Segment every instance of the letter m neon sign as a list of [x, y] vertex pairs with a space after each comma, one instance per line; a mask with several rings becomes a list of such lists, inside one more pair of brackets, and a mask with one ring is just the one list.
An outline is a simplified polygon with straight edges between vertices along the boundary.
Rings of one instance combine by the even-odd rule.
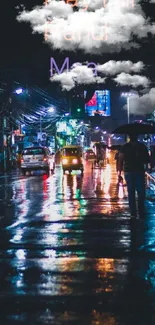
[[[59, 69], [54, 58], [52, 56], [50, 59], [50, 76], [52, 77], [54, 74], [54, 72], [60, 75], [64, 70], [67, 70], [68, 73], [69, 70], [69, 57], [66, 57], [61, 68], [62, 69]], [[66, 69], [65, 67], [66, 65]]]

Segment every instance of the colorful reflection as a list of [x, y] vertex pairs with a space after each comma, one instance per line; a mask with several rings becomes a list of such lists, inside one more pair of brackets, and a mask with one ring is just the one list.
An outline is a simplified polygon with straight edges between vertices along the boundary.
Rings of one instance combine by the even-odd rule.
[[111, 315], [111, 313], [105, 313], [105, 312], [103, 313], [98, 311], [94, 309], [91, 314], [92, 314], [92, 320], [91, 325], [118, 325], [118, 323], [114, 316]]
[[[31, 206], [31, 202], [27, 188], [27, 184], [26, 180], [22, 179], [19, 181], [13, 182], [12, 188], [13, 190], [13, 197], [12, 199], [15, 205], [15, 212], [16, 222], [11, 226], [9, 227], [14, 227], [16, 224], [16, 226], [19, 224], [24, 223], [26, 222], [26, 218], [30, 210]], [[18, 233], [17, 235], [18, 239], [20, 237]]]
[[106, 168], [105, 169], [103, 174], [104, 182], [104, 186], [103, 191], [104, 189], [105, 198], [109, 199], [111, 196], [109, 192], [110, 192], [110, 187], [112, 179], [111, 178], [111, 168], [110, 164], [107, 164]]
[[125, 198], [124, 197], [124, 189], [123, 184], [119, 184], [118, 194], [118, 198], [121, 199]]
[[47, 182], [48, 176], [47, 175], [43, 175], [43, 198], [45, 201], [48, 197], [47, 190], [48, 192]]
[[96, 269], [98, 273], [98, 278], [101, 279], [106, 279], [106, 283], [104, 280], [102, 283], [103, 284], [99, 286], [101, 287], [97, 287], [96, 292], [96, 293], [107, 292], [112, 292], [113, 290], [110, 280], [108, 283], [108, 279], [112, 278], [111, 277], [111, 273], [114, 273], [115, 268], [114, 265], [114, 259], [102, 258], [101, 258], [96, 261]]

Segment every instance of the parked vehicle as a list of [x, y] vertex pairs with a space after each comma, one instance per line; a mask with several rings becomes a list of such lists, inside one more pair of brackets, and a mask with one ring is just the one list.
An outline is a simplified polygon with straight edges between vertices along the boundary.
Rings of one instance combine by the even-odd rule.
[[67, 146], [63, 147], [61, 155], [61, 159], [63, 171], [64, 173], [68, 170], [71, 174], [72, 170], [80, 170], [83, 175], [84, 165], [83, 167], [82, 149], [80, 146], [69, 145], [71, 146]]
[[48, 148], [44, 147], [28, 147], [30, 148], [25, 148], [22, 152], [21, 166], [22, 174], [23, 172], [24, 176], [27, 171], [36, 170], [43, 170], [47, 173], [54, 173], [55, 165], [55, 158], [53, 153], [51, 154]]
[[94, 151], [91, 149], [90, 149], [86, 150], [86, 152], [84, 154], [85, 161], [86, 159], [87, 161], [90, 160], [95, 160], [96, 157]]

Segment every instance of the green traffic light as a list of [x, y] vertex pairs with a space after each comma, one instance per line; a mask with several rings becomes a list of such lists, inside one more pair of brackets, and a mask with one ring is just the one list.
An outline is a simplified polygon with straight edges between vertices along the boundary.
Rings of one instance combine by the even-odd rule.
[[77, 108], [77, 112], [81, 112], [81, 108]]

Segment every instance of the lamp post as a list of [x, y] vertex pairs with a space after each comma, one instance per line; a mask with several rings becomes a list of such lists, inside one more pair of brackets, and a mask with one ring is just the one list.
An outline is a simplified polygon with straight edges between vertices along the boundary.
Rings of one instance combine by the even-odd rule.
[[[21, 88], [16, 89], [13, 91], [12, 92], [12, 87], [10, 91], [9, 90], [9, 95], [7, 101], [3, 104], [5, 113], [3, 113], [2, 121], [3, 121], [2, 127], [3, 141], [3, 168], [4, 172], [6, 172], [9, 166], [9, 157], [12, 157], [11, 145], [11, 141], [9, 144], [8, 139], [8, 134], [10, 134], [10, 130], [12, 133], [13, 129], [12, 120], [10, 122], [10, 116], [12, 113], [12, 111], [10, 111], [10, 107], [8, 106], [12, 103], [12, 99], [13, 93], [16, 95], [20, 95], [23, 93], [23, 89]], [[12, 141], [12, 138], [11, 139]]]
[[121, 93], [122, 98], [123, 97], [126, 97], [127, 99], [127, 121], [129, 125], [130, 121], [130, 97], [136, 95], [133, 93], [130, 92], [126, 93]]
[[[16, 95], [20, 95], [24, 93], [24, 89], [23, 88], [19, 88], [14, 91], [14, 92]], [[21, 122], [20, 125], [20, 135], [22, 133], [21, 126]]]
[[127, 115], [128, 125], [130, 122], [130, 108], [129, 101], [130, 97], [128, 95], [127, 100]]
[[18, 96], [19, 95], [23, 93], [23, 89], [21, 88], [19, 88], [15, 90], [15, 92]]

